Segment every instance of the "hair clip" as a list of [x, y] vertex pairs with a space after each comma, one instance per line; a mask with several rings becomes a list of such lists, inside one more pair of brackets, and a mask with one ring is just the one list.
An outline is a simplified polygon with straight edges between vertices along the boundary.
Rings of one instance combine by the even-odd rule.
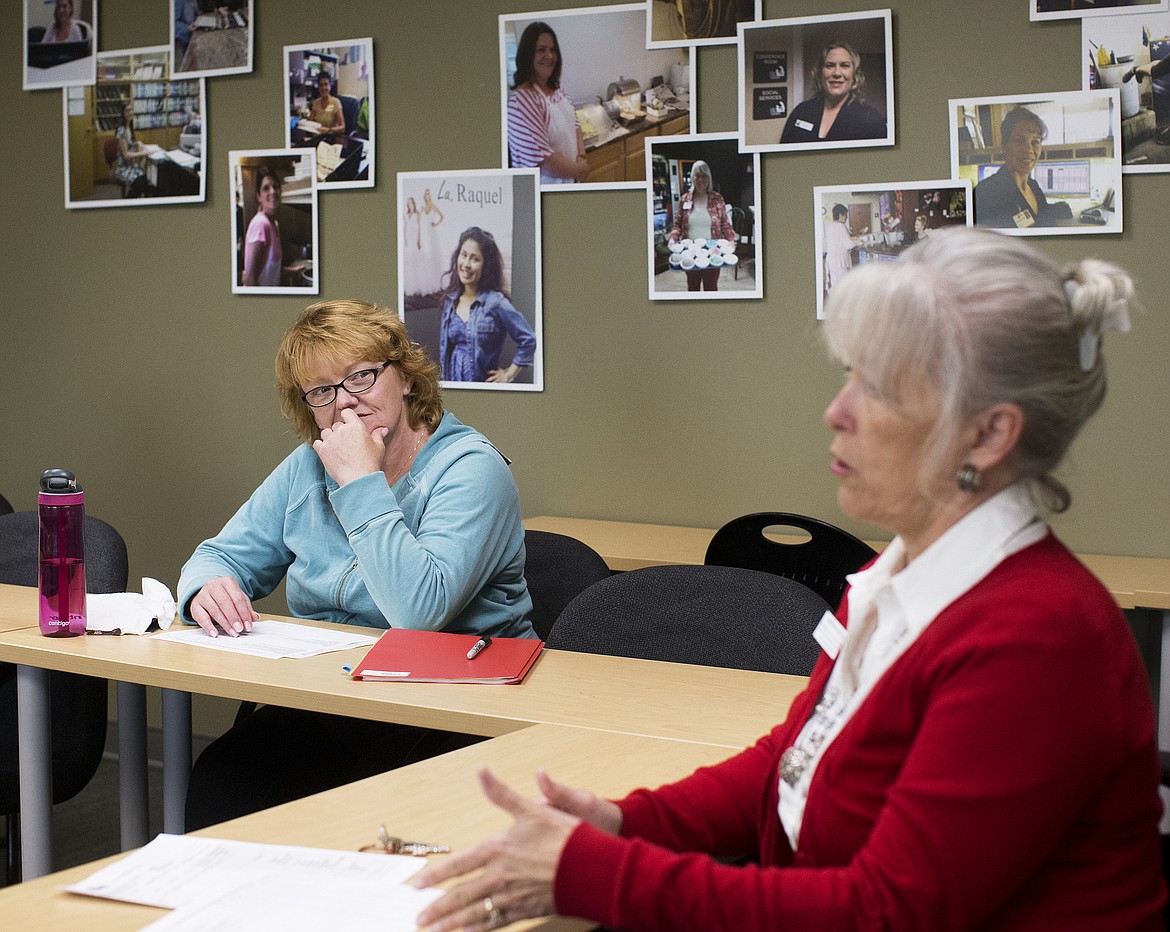
[[[1130, 331], [1131, 325], [1127, 301], [1123, 299], [1115, 299], [1107, 304], [1103, 310], [1099, 322], [1096, 327], [1085, 329], [1078, 338], [1078, 362], [1082, 371], [1089, 372], [1096, 363], [1101, 337], [1105, 332], [1113, 332], [1126, 333]], [[1074, 280], [1065, 280], [1063, 287], [1071, 309], [1080, 285]]]

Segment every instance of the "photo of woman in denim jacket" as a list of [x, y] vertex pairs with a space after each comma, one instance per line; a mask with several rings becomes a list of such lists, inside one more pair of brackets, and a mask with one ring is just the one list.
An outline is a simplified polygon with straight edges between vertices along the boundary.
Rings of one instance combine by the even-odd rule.
[[[441, 311], [439, 341], [439, 358], [443, 381], [509, 383], [515, 381], [523, 368], [532, 366], [537, 342], [534, 330], [528, 321], [513, 305], [503, 289], [504, 270], [501, 252], [492, 234], [473, 225], [462, 232], [444, 279], [448, 284]], [[508, 367], [500, 368], [501, 352], [509, 335], [517, 347]]]

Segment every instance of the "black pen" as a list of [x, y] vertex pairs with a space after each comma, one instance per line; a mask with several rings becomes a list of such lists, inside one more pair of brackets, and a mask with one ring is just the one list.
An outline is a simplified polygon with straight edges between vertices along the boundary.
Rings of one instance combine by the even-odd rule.
[[491, 637], [485, 635], [478, 640], [467, 653], [467, 660], [474, 660], [478, 655], [490, 645], [492, 641]]

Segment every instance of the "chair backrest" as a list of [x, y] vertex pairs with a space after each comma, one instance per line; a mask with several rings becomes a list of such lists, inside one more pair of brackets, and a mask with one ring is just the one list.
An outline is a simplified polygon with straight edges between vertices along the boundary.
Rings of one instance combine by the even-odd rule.
[[525, 576], [533, 603], [533, 609], [529, 617], [540, 638], [546, 639], [551, 628], [565, 607], [580, 593], [592, 584], [608, 578], [612, 574], [603, 558], [588, 545], [573, 537], [552, 532], [525, 530], [526, 565]]
[[116, 135], [103, 141], [103, 156], [107, 166], [112, 167], [117, 158], [118, 154], [120, 142]]
[[13, 508], [6, 498], [2, 495], [0, 495], [0, 515], [9, 514], [13, 512]]
[[[50, 672], [51, 713], [51, 738], [53, 753], [53, 802], [62, 802], [75, 796], [90, 781], [100, 762], [105, 745], [109, 687], [104, 679], [54, 671]], [[92, 593], [121, 592], [127, 588], [128, 562], [125, 542], [111, 525], [87, 514], [84, 529], [87, 591]], [[0, 583], [37, 586], [38, 554], [38, 514], [33, 510], [0, 515]], [[0, 669], [0, 812], [15, 813], [20, 809], [16, 746], [16, 683], [13, 669]]]
[[829, 605], [805, 586], [780, 576], [736, 567], [674, 565], [649, 567], [616, 574], [584, 590], [564, 610], [547, 637], [547, 646], [554, 649], [801, 675], [809, 674], [820, 650], [811, 634]]
[[731, 222], [736, 235], [737, 240], [742, 243], [750, 243], [753, 235], [753, 227], [751, 215], [741, 207], [731, 207]]
[[[116, 530], [100, 519], [86, 514], [84, 531], [87, 592], [95, 593], [124, 592], [128, 578], [128, 561], [125, 543]], [[36, 511], [22, 511], [0, 516], [0, 583], [34, 586], [38, 583], [38, 515]]]
[[27, 39], [29, 44], [40, 43], [42, 42], [46, 29], [44, 26], [30, 26], [27, 31]]
[[356, 123], [357, 115], [361, 99], [346, 95], [337, 95], [342, 107], [342, 112], [347, 135], [351, 134], [357, 127]]
[[[838, 607], [846, 586], [845, 576], [857, 570], [876, 555], [876, 551], [863, 541], [843, 530], [818, 519], [786, 512], [765, 512], [743, 516], [730, 521], [716, 532], [707, 549], [705, 563], [709, 565], [737, 566], [771, 573], [796, 580], [816, 592], [834, 608]], [[764, 537], [764, 530], [776, 526], [796, 528], [806, 532], [812, 537], [803, 543], [783, 543]]]

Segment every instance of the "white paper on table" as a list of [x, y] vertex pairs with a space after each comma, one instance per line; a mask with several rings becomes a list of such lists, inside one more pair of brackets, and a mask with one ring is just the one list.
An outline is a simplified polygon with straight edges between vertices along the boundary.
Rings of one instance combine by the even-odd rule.
[[443, 893], [438, 889], [418, 890], [401, 883], [387, 883], [319, 875], [311, 882], [282, 874], [270, 873], [251, 879], [245, 884], [175, 910], [147, 927], [152, 932], [221, 932], [225, 929], [278, 929], [282, 932], [319, 932], [323, 929], [376, 929], [380, 932], [416, 932], [418, 911]]
[[172, 161], [181, 166], [190, 169], [197, 169], [200, 159], [195, 156], [180, 149], [174, 149], [166, 151], [166, 156]]
[[[69, 892], [171, 909], [205, 905], [214, 896], [227, 891], [263, 886], [255, 882], [275, 873], [307, 889], [330, 886], [335, 880], [367, 885], [372, 891], [399, 885], [423, 867], [424, 860], [410, 856], [362, 853], [294, 846], [272, 845], [202, 837], [161, 834], [142, 848], [77, 883], [64, 888]], [[260, 926], [230, 923], [219, 928], [256, 928]]]
[[324, 653], [372, 645], [378, 638], [373, 636], [272, 620], [262, 620], [255, 622], [249, 633], [234, 637], [223, 634], [213, 638], [197, 627], [186, 627], [184, 631], [174, 630], [154, 635], [155, 639], [176, 641], [197, 646], [270, 658], [304, 658]]

